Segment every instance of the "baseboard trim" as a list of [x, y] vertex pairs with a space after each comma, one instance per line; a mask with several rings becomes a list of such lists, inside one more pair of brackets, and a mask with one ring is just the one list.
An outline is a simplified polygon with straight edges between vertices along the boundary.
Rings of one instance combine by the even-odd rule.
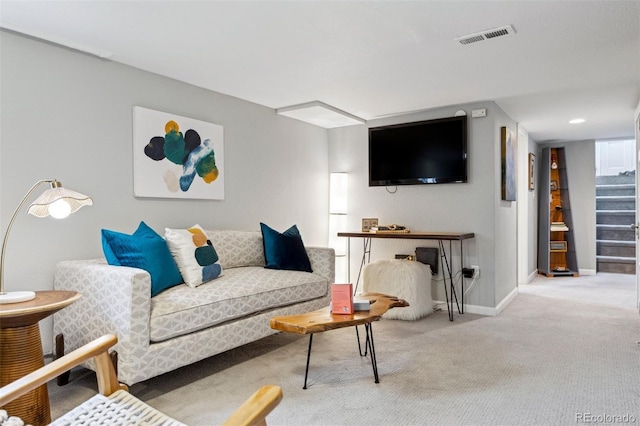
[[[579, 275], [585, 275], [587, 276], [592, 275], [596, 275], [596, 270], [588, 269], [579, 269], [578, 272]], [[533, 271], [535, 272], [530, 275], [529, 283], [538, 273], [538, 271]]]
[[482, 315], [487, 316], [497, 316], [497, 313], [496, 308], [487, 307], [483, 306], [475, 305], [466, 305], [465, 308], [465, 312]]
[[[465, 304], [464, 309], [465, 313], [469, 313], [481, 315], [486, 316], [496, 316], [500, 314], [515, 298], [519, 292], [517, 287], [509, 293], [495, 308], [482, 306], [478, 305], [473, 305]], [[434, 300], [433, 303], [437, 305], [444, 305], [443, 309], [447, 310], [446, 309], [446, 302]]]
[[[473, 305], [465, 304], [464, 308], [464, 312], [486, 316], [497, 316], [497, 312], [496, 308], [487, 307], [478, 305]], [[442, 309], [446, 312], [446, 302], [442, 301], [438, 301], [434, 300], [433, 303], [436, 305], [442, 305]], [[456, 309], [454, 304], [454, 315], [458, 315], [457, 309]]]
[[519, 293], [519, 291], [518, 287], [516, 287], [504, 298], [502, 300], [498, 305], [496, 309], [497, 313], [498, 314], [499, 314], [516, 298]]
[[537, 269], [536, 269], [529, 274], [527, 283], [531, 283], [539, 274]]

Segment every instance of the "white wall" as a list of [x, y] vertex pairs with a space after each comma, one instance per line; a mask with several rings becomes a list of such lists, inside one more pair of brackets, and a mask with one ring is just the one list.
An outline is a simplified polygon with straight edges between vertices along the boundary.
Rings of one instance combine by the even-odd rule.
[[[272, 109], [192, 86], [123, 65], [99, 59], [6, 32], [0, 31], [1, 54], [0, 77], [1, 90], [0, 175], [0, 219], [3, 232], [15, 206], [33, 183], [41, 178], [56, 178], [68, 187], [92, 196], [95, 204], [62, 221], [21, 215], [15, 223], [8, 244], [5, 275], [7, 290], [51, 290], [55, 263], [64, 259], [101, 257], [100, 230], [105, 228], [132, 233], [142, 219], [161, 234], [165, 227], [184, 227], [198, 223], [206, 228], [258, 230], [261, 220], [281, 231], [296, 222], [307, 245], [326, 245], [328, 228], [328, 132], [324, 129], [277, 115]], [[225, 201], [139, 199], [133, 198], [132, 131], [132, 108], [134, 104], [218, 124], [224, 126], [225, 182]], [[51, 351], [51, 319], [42, 322], [45, 351]]]
[[[451, 106], [423, 112], [373, 120], [362, 126], [353, 126], [331, 130], [329, 134], [329, 170], [349, 172], [349, 198], [348, 231], [360, 231], [362, 218], [375, 217], [382, 224], [395, 223], [404, 225], [415, 231], [475, 232], [475, 238], [464, 242], [465, 266], [480, 265], [481, 277], [465, 299], [468, 304], [480, 307], [493, 308], [516, 287], [516, 203], [500, 201], [500, 126], [509, 126], [515, 135], [516, 125], [493, 101], [470, 104]], [[390, 193], [383, 187], [368, 187], [368, 127], [452, 116], [459, 109], [465, 110], [469, 116], [474, 108], [487, 108], [487, 118], [468, 119], [468, 164], [469, 182], [464, 184], [398, 186], [395, 193]], [[395, 254], [412, 254], [417, 246], [436, 246], [432, 241], [374, 240], [371, 261], [393, 258]], [[354, 238], [351, 242], [352, 256], [351, 263], [352, 279], [355, 283], [363, 250], [362, 241]], [[441, 281], [434, 281], [432, 294], [436, 300], [445, 300]], [[454, 243], [453, 270], [460, 271], [459, 244]], [[442, 280], [441, 271], [436, 280]]]
[[[518, 164], [520, 175], [518, 186], [518, 280], [518, 284], [525, 284], [531, 281], [537, 274], [538, 193], [539, 189], [537, 180], [538, 174], [538, 151], [536, 142], [529, 138], [528, 132], [522, 127], [518, 125]], [[534, 170], [534, 190], [529, 189], [529, 153], [535, 155]]]
[[527, 269], [529, 278], [537, 276], [538, 241], [538, 213], [539, 191], [538, 185], [539, 165], [538, 148], [536, 142], [529, 138], [528, 141], [528, 151], [536, 155], [535, 174], [535, 190], [528, 192], [528, 215], [527, 224], [528, 248]]

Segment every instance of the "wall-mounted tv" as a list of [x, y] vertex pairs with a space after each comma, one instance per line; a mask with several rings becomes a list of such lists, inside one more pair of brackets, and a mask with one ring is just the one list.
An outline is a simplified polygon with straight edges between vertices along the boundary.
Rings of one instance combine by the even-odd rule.
[[467, 116], [453, 117], [369, 128], [369, 186], [384, 186], [453, 183], [467, 183]]

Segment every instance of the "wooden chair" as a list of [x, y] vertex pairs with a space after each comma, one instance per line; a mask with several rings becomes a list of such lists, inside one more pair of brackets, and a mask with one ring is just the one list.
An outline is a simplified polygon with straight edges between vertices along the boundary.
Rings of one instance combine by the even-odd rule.
[[[107, 350], [117, 342], [116, 335], [105, 335], [25, 376], [5, 386], [0, 389], [0, 408], [8, 403], [35, 388], [44, 384], [92, 357], [96, 365], [98, 388], [99, 393], [55, 421], [51, 425], [59, 424], [70, 425], [78, 424], [107, 425], [123, 424], [132, 425], [142, 424], [147, 425], [186, 426], [156, 410], [129, 394], [126, 385], [118, 383], [116, 373]], [[255, 425], [266, 425], [266, 416], [278, 405], [282, 398], [282, 389], [274, 385], [265, 385], [257, 391], [238, 408], [223, 424], [224, 426]]]

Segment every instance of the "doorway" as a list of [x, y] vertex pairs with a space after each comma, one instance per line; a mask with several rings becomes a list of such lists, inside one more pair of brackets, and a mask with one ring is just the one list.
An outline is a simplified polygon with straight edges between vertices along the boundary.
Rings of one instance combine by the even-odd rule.
[[636, 274], [636, 238], [633, 226], [636, 222], [636, 176], [635, 141], [632, 139], [622, 140], [596, 141], [596, 256], [597, 272], [607, 272], [627, 274]]

